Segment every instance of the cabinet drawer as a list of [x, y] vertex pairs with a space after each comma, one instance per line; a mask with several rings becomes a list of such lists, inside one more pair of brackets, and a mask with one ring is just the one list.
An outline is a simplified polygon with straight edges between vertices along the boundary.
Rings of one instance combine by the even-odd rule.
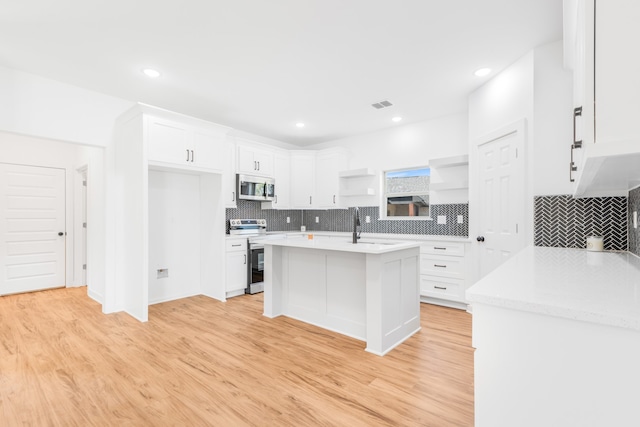
[[226, 243], [226, 250], [227, 252], [236, 251], [241, 251], [245, 252], [247, 249], [247, 240], [248, 239], [245, 238], [241, 239], [227, 239], [225, 243]]
[[420, 260], [420, 268], [421, 274], [425, 274], [462, 279], [465, 277], [465, 261], [464, 257], [443, 256], [426, 254], [428, 255], [421, 255]]
[[420, 294], [423, 296], [460, 301], [464, 301], [464, 280], [439, 277], [427, 275], [422, 275], [420, 281]]
[[465, 244], [461, 242], [429, 242], [421, 245], [421, 253], [426, 254], [432, 254], [454, 256], [464, 256], [465, 250]]

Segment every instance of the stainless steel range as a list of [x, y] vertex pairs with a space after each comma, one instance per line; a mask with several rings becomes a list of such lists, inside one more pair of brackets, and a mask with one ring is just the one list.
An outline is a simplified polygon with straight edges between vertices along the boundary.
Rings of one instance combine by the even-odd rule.
[[264, 291], [264, 244], [263, 242], [266, 237], [267, 224], [265, 219], [229, 219], [230, 235], [240, 235], [247, 236], [248, 240], [247, 265], [247, 287], [244, 292], [250, 295]]

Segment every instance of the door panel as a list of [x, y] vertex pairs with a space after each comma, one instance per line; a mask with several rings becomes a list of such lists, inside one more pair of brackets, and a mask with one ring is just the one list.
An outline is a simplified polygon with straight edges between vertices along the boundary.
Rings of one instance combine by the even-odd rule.
[[0, 295], [24, 292], [65, 286], [65, 235], [57, 235], [65, 232], [65, 171], [60, 169], [31, 166], [0, 164]]
[[490, 272], [524, 246], [524, 234], [521, 229], [524, 222], [524, 202], [522, 196], [524, 189], [524, 174], [523, 137], [520, 131], [511, 130], [478, 146], [479, 171], [481, 215], [480, 220], [480, 235], [484, 237], [484, 241], [479, 243], [480, 257], [480, 272], [482, 277]]

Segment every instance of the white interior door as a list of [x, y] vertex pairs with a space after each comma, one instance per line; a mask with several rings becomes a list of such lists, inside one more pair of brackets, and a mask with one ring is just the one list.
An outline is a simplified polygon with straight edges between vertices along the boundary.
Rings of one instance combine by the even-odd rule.
[[479, 202], [480, 212], [479, 234], [477, 238], [479, 243], [480, 259], [480, 273], [483, 277], [524, 246], [524, 200], [523, 195], [525, 191], [523, 128], [505, 130], [503, 133], [489, 137], [478, 145], [478, 183], [480, 187], [480, 198]]
[[65, 169], [5, 164], [0, 163], [0, 295], [32, 291], [65, 286]]

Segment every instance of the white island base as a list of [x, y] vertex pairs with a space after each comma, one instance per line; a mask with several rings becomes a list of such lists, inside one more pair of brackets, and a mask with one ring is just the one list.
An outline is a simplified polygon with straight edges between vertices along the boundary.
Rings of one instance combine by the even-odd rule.
[[264, 315], [271, 318], [283, 315], [358, 339], [366, 342], [366, 351], [382, 356], [420, 330], [419, 273], [419, 245], [414, 243], [400, 243], [388, 245], [339, 243], [298, 239], [284, 239], [265, 242], [265, 268]]

